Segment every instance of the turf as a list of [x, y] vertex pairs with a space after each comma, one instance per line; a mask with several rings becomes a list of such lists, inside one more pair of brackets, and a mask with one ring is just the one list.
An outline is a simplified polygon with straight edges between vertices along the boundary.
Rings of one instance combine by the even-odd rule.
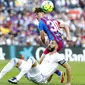
[[[72, 71], [71, 73], [72, 77], [72, 85], [85, 85], [85, 62], [70, 62], [69, 64], [71, 65]], [[0, 85], [14, 85], [9, 83], [8, 84], [8, 79], [9, 79], [14, 76], [15, 76], [20, 72], [16, 69], [18, 68], [14, 68], [4, 76], [0, 81]], [[55, 73], [51, 81], [52, 82], [50, 82], [47, 84], [45, 85], [61, 85], [65, 85], [66, 79], [66, 75], [65, 78], [65, 82], [62, 84], [60, 82], [60, 80], [56, 74]], [[18, 85], [37, 85], [29, 81], [25, 78], [24, 77], [19, 81]], [[0, 63], [0, 72], [4, 66], [5, 65], [9, 62], [6, 60], [5, 61], [1, 60]], [[65, 69], [60, 66], [59, 65], [59, 69], [65, 71]]]

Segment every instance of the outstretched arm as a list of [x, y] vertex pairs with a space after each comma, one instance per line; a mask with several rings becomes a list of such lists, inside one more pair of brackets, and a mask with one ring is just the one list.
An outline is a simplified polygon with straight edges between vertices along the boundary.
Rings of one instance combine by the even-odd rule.
[[45, 54], [43, 53], [40, 59], [40, 64], [41, 64], [45, 57]]
[[69, 27], [64, 23], [62, 23], [61, 22], [60, 27], [64, 29], [66, 33], [67, 39], [69, 42], [71, 39], [71, 35]]
[[64, 28], [67, 36], [67, 40], [71, 40], [71, 36], [69, 28], [66, 24]]
[[71, 80], [71, 69], [70, 65], [66, 62], [62, 65], [66, 70], [67, 77], [67, 81], [66, 85], [72, 85], [70, 84]]

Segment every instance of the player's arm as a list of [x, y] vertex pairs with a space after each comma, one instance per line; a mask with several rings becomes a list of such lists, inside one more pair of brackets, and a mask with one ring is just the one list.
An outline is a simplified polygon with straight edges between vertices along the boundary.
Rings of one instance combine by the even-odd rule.
[[47, 81], [50, 82], [53, 76], [53, 74], [47, 78]]
[[56, 63], [57, 63], [64, 67], [66, 69], [67, 79], [67, 83], [65, 84], [70, 85], [72, 84], [70, 84], [71, 82], [71, 69], [70, 65], [69, 65], [61, 54], [57, 53], [55, 56], [57, 57], [55, 57]]
[[65, 59], [62, 60], [61, 59], [58, 63], [66, 69], [67, 78], [67, 82], [66, 85], [72, 85], [70, 84], [71, 80], [71, 68], [69, 64], [65, 61]]
[[40, 59], [40, 64], [41, 64], [45, 57], [45, 54], [43, 53]]
[[67, 85], [70, 84], [71, 80], [71, 69], [70, 65], [66, 62], [63, 64], [61, 65], [66, 69], [67, 79]]
[[[40, 65], [42, 63], [45, 57], [45, 54], [43, 53], [40, 59]], [[50, 82], [52, 78], [53, 74], [47, 78], [47, 81]]]
[[43, 30], [41, 30], [40, 33], [40, 37], [41, 41], [45, 44], [45, 34]]
[[68, 25], [67, 25], [64, 23], [60, 23], [60, 28], [63, 28], [65, 31], [66, 32], [67, 40], [70, 41], [71, 39], [70, 29], [69, 29]]

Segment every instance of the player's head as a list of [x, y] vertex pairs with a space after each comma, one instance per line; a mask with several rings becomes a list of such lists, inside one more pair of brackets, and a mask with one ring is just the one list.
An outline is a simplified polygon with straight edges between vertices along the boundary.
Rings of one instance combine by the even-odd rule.
[[49, 52], [52, 52], [58, 48], [58, 46], [56, 42], [57, 41], [50, 41], [50, 42], [47, 48]]
[[35, 8], [34, 14], [35, 12], [37, 19], [39, 19], [43, 17], [45, 13], [44, 12], [42, 9], [43, 8]]

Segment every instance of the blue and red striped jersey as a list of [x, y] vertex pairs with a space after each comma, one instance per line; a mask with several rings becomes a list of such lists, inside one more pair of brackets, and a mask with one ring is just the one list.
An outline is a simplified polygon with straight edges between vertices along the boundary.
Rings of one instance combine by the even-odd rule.
[[40, 32], [42, 29], [47, 35], [50, 41], [51, 40], [56, 40], [58, 43], [61, 39], [62, 41], [62, 35], [59, 31], [60, 29], [59, 24], [60, 26], [60, 22], [56, 20], [52, 19], [49, 19], [45, 17], [44, 17], [40, 19], [39, 24], [39, 28]]

